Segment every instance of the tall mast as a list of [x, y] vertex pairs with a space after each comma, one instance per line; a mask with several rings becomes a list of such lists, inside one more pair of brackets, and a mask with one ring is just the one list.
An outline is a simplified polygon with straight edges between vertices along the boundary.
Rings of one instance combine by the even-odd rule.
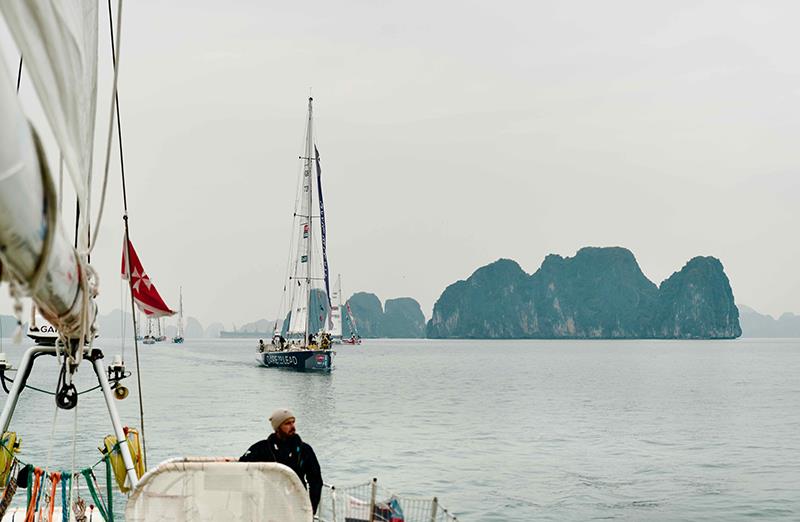
[[305, 272], [306, 280], [306, 321], [304, 338], [307, 347], [309, 343], [309, 336], [311, 312], [311, 267], [312, 263], [311, 256], [313, 240], [312, 212], [313, 206], [313, 192], [312, 173], [313, 159], [312, 161], [313, 145], [312, 104], [313, 98], [309, 96], [308, 103], [308, 121], [307, 125], [304, 176], [303, 184], [307, 200], [307, 211], [308, 237], [306, 241], [306, 268]]
[[183, 319], [182, 296], [182, 287], [179, 287], [179, 307], [178, 330], [178, 337], [183, 337]]

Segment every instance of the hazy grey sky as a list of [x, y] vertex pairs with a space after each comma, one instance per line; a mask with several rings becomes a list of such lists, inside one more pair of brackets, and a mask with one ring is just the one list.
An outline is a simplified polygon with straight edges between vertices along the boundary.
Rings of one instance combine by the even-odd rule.
[[[646, 275], [658, 284], [696, 254], [721, 258], [738, 301], [767, 313], [800, 312], [798, 221], [800, 108], [799, 3], [722, 1], [489, 2], [457, 1], [167, 2], [125, 1], [120, 91], [132, 238], [145, 266], [168, 303], [177, 306], [178, 285], [183, 285], [186, 313], [204, 321], [221, 320], [228, 325], [276, 315], [282, 290], [309, 87], [315, 99], [317, 140], [323, 162], [331, 271], [342, 274], [344, 294], [369, 290], [383, 299], [408, 295], [419, 300], [427, 317], [444, 287], [499, 257], [513, 258], [532, 273], [549, 252], [571, 257], [581, 246], [623, 246], [632, 250]], [[118, 169], [114, 168], [105, 220], [93, 261], [101, 275], [102, 311], [120, 307], [121, 200]], [[101, 38], [103, 94], [98, 106], [98, 136], [105, 134], [109, 77], [107, 20], [103, 4]], [[29, 82], [23, 81], [21, 97], [36, 123], [41, 123]], [[0, 40], [10, 68], [18, 58], [3, 25]], [[12, 311], [4, 294], [1, 313]]]

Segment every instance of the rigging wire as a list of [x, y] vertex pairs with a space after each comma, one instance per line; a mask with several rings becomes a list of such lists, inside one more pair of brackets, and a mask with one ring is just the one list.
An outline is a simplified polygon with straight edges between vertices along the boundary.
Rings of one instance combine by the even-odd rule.
[[119, 140], [121, 170], [125, 170], [122, 156], [121, 129], [119, 122], [118, 79], [120, 52], [122, 28], [121, 22], [122, 6], [122, 0], [118, 0], [116, 45], [114, 36], [113, 19], [111, 5], [111, 0], [108, 0], [109, 22], [111, 37], [112, 62], [114, 72], [113, 79], [112, 96], [106, 145], [106, 150], [100, 204], [95, 226], [95, 239], [89, 244], [88, 252], [91, 253], [95, 246], [104, 211], [110, 166], [110, 160], [113, 138], [114, 122], [116, 117]]
[[21, 77], [23, 65], [23, 57], [24, 56], [20, 55], [19, 65], [18, 70], [18, 74], [16, 86], [16, 92], [19, 93], [20, 85], [21, 81]]
[[[138, 340], [136, 336], [136, 312], [132, 286], [130, 263], [131, 256], [130, 247], [130, 237], [124, 160], [117, 84], [119, 49], [121, 30], [121, 22], [122, 0], [118, 0], [116, 45], [115, 38], [111, 0], [107, 1], [109, 20], [109, 25], [113, 67], [115, 72], [114, 76], [113, 105], [116, 116], [123, 202], [123, 219], [125, 235], [126, 269], [128, 276], [133, 325], [135, 362], [136, 369], [140, 424], [140, 436], [142, 444], [142, 456], [145, 469], [147, 469], [145, 428], [143, 406], [141, 375]], [[106, 173], [108, 170], [108, 154], [106, 164]], [[110, 149], [110, 136], [109, 138], [109, 151]]]

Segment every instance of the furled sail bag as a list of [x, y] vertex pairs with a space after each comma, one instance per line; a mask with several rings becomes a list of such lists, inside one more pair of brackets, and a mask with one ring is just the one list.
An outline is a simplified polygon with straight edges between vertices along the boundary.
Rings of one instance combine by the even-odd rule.
[[7, 482], [17, 454], [20, 450], [21, 440], [17, 438], [16, 432], [4, 432], [0, 441], [1, 446], [0, 451], [0, 488], [4, 487]]
[[[109, 456], [114, 475], [117, 483], [120, 489], [123, 493], [127, 493], [131, 489], [126, 482], [127, 474], [125, 464], [117, 443], [117, 438], [113, 435], [109, 435], [104, 438], [104, 447], [100, 450]], [[127, 442], [134, 465], [137, 477], [141, 478], [145, 471], [141, 441], [138, 431], [134, 428], [126, 428], [127, 438]]]

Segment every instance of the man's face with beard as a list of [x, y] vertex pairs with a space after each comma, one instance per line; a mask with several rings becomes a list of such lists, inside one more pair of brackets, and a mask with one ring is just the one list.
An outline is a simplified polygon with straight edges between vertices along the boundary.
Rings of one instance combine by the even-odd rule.
[[295, 422], [296, 420], [293, 416], [285, 421], [280, 425], [278, 429], [278, 433], [281, 438], [288, 438], [296, 433]]

